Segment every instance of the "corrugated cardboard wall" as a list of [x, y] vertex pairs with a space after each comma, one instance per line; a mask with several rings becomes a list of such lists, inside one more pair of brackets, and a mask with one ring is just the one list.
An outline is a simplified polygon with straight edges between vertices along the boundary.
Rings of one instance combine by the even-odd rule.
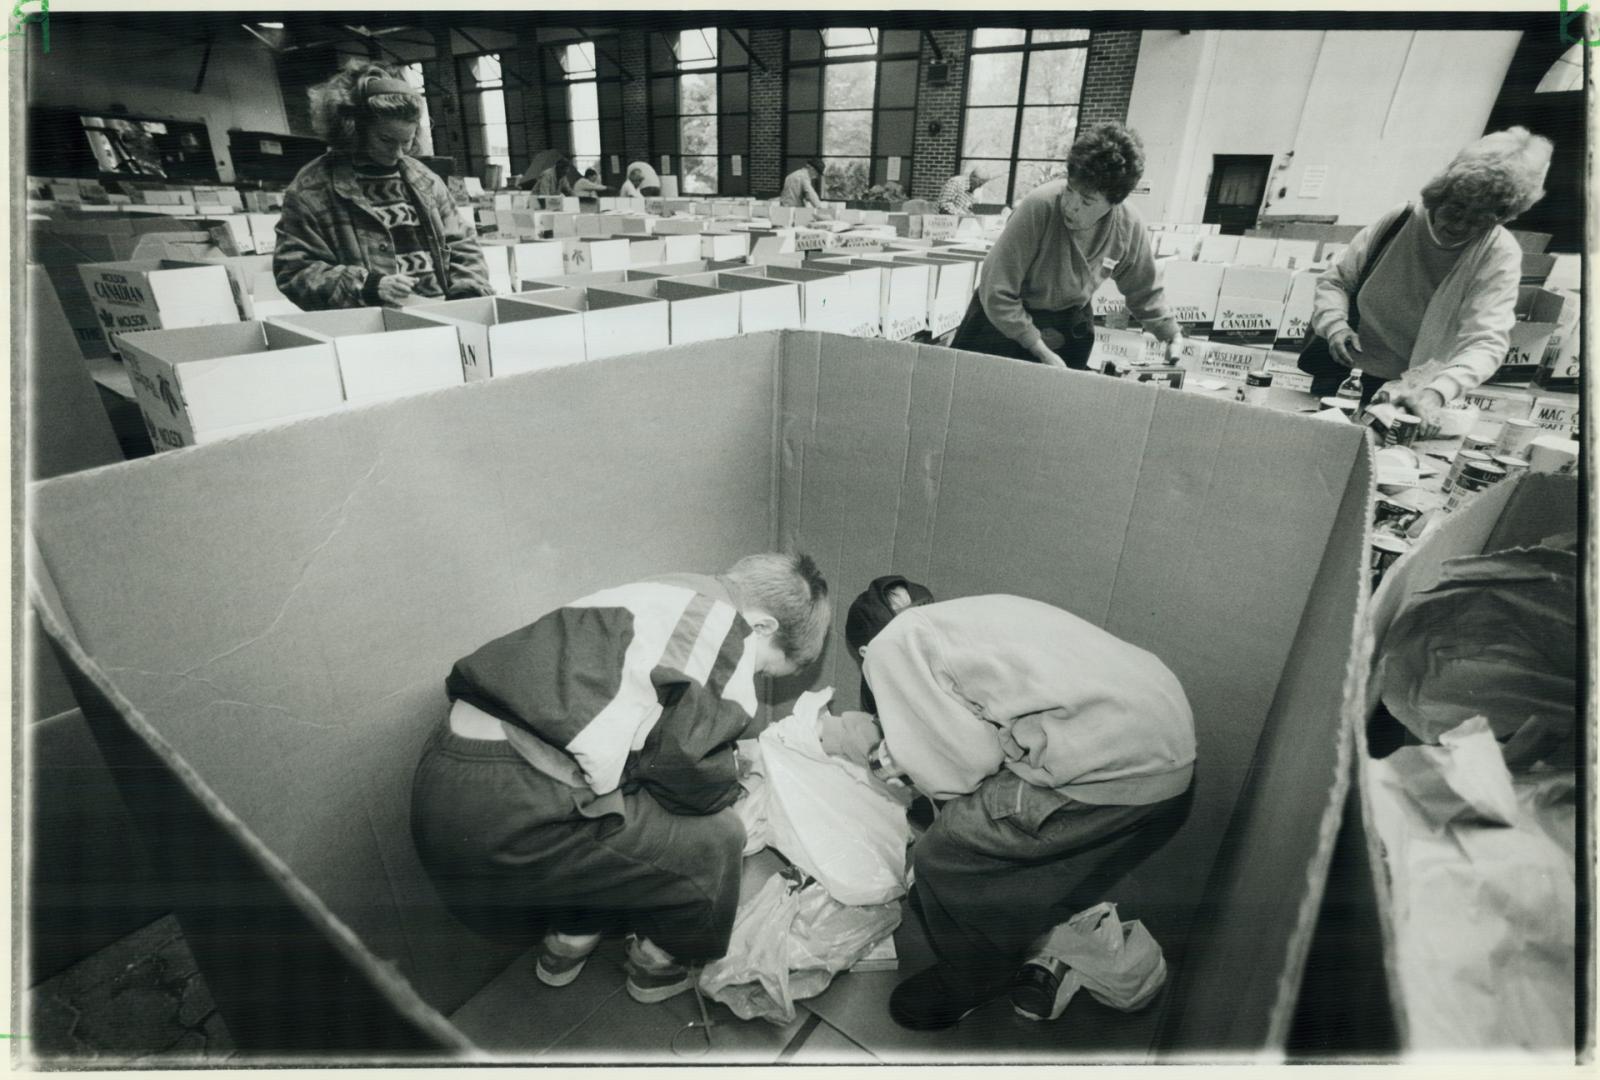
[[457, 1007], [509, 958], [444, 915], [416, 860], [407, 823], [410, 777], [426, 734], [445, 715], [443, 680], [455, 659], [559, 603], [599, 586], [667, 570], [716, 571], [741, 554], [766, 548], [772, 535], [772, 411], [776, 337], [755, 337], [511, 378], [398, 401], [40, 485], [32, 524], [65, 613], [100, 668], [241, 818], [382, 958], [395, 962], [430, 1002], [445, 1012]]
[[[789, 336], [782, 384], [780, 529], [784, 542], [812, 551], [823, 561], [839, 599], [833, 646], [812, 684], [836, 686], [843, 702], [854, 703], [860, 670], [843, 645], [843, 616], [850, 600], [873, 577], [893, 570], [925, 583], [940, 597], [1012, 591], [1045, 600], [1090, 619], [1161, 656], [1183, 682], [1195, 711], [1199, 749], [1194, 805], [1184, 830], [1125, 882], [1126, 917], [1143, 917], [1175, 958], [1232, 816], [1336, 520], [1360, 522], [1361, 508], [1344, 500], [1360, 432], [1151, 388], [927, 347], [913, 352], [884, 344], [797, 334]], [[1358, 588], [1358, 572], [1341, 564], [1349, 591]], [[1333, 645], [1341, 662], [1349, 641]]]

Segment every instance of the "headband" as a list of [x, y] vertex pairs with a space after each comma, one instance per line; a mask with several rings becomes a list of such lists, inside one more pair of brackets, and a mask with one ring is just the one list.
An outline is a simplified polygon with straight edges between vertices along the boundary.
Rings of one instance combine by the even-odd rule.
[[363, 82], [362, 95], [364, 99], [369, 99], [375, 96], [390, 94], [402, 94], [413, 97], [418, 96], [415, 90], [408, 84], [401, 80], [385, 77], [375, 77]]

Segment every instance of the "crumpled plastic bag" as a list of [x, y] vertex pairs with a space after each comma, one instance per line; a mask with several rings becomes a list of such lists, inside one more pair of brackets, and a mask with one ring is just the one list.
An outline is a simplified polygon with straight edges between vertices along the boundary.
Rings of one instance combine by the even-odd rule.
[[1501, 758], [1485, 719], [1477, 716], [1441, 736], [1440, 747], [1406, 747], [1363, 765], [1371, 778], [1373, 818], [1388, 868], [1394, 930], [1394, 967], [1414, 1051], [1519, 1050], [1570, 1055], [1574, 1036], [1573, 987], [1576, 970], [1575, 772], [1544, 768], [1513, 776]]
[[699, 980], [700, 991], [725, 1004], [742, 1019], [759, 1017], [780, 1025], [792, 1022], [796, 1015], [795, 1002], [822, 993], [837, 972], [846, 970], [898, 927], [902, 916], [899, 901], [865, 906], [847, 906], [831, 898], [818, 882], [803, 885], [785, 874], [775, 874], [738, 908], [727, 954], [703, 968]]
[[1058, 1017], [1079, 989], [1087, 989], [1095, 1000], [1121, 1011], [1136, 1011], [1150, 1002], [1166, 981], [1167, 969], [1162, 949], [1140, 920], [1121, 921], [1114, 903], [1103, 902], [1076, 914], [1053, 929], [1037, 955], [1057, 960], [1066, 965], [1050, 1018]]
[[906, 848], [912, 837], [907, 811], [913, 792], [888, 786], [858, 764], [826, 754], [819, 741], [817, 720], [833, 694], [831, 688], [802, 694], [790, 716], [766, 729], [759, 738], [766, 789], [766, 834], [769, 844], [812, 877], [836, 900], [845, 905], [883, 904], [906, 893]]
[[1541, 546], [1446, 561], [1439, 583], [1412, 599], [1384, 633], [1377, 676], [1383, 702], [1393, 716], [1423, 741], [1436, 744], [1440, 736], [1473, 716], [1485, 716], [1497, 739], [1514, 741], [1508, 763], [1518, 769], [1541, 760], [1564, 766], [1574, 764], [1577, 711], [1577, 559], [1574, 552]]

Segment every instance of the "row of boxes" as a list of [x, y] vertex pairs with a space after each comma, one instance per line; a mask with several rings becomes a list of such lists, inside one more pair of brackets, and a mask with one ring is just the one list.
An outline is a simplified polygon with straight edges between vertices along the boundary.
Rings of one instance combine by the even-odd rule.
[[1227, 235], [1156, 232], [1151, 239], [1156, 257], [1172, 257], [1199, 262], [1296, 270], [1327, 267], [1337, 260], [1347, 246], [1344, 242]]

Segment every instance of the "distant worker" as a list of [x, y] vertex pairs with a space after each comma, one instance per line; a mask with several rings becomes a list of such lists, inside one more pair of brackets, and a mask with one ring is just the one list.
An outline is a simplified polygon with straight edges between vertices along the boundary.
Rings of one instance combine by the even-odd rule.
[[658, 174], [647, 162], [635, 161], [628, 166], [626, 178], [619, 191], [619, 197], [635, 198], [640, 197], [654, 197], [660, 195], [661, 182]]
[[591, 168], [585, 172], [583, 177], [573, 183], [574, 193], [581, 197], [587, 197], [598, 196], [610, 189], [600, 183], [600, 176], [597, 169]]
[[822, 183], [822, 168], [815, 160], [811, 160], [788, 175], [784, 182], [779, 201], [781, 206], [790, 207], [808, 206], [817, 209], [823, 209], [823, 203], [816, 189]]
[[955, 175], [946, 181], [941, 191], [939, 202], [939, 213], [949, 215], [971, 214], [973, 205], [973, 194], [991, 179], [975, 168], [968, 173]]

